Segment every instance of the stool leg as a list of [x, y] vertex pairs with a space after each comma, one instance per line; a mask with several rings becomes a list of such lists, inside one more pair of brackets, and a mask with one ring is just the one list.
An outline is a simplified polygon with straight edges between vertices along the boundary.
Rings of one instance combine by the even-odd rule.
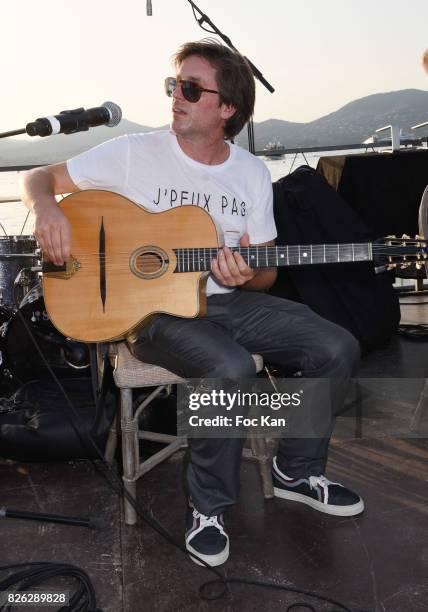
[[[132, 393], [132, 389], [128, 388], [121, 388], [120, 394], [121, 400], [121, 419], [122, 441], [123, 482], [126, 490], [131, 497], [136, 501], [136, 483], [135, 479], [136, 469], [135, 461], [136, 451], [136, 443], [138, 446], [138, 437], [135, 422], [133, 418]], [[137, 516], [135, 510], [129, 501], [125, 497], [124, 504], [125, 523], [129, 525], [135, 524], [137, 520]]]
[[[137, 521], [137, 515], [135, 509], [127, 499], [124, 499], [124, 505], [125, 523], [128, 525], [134, 525]], [[124, 481], [125, 489], [136, 502], [136, 481], [128, 482]]]
[[274, 497], [271, 469], [271, 458], [267, 442], [265, 438], [259, 438], [250, 436], [250, 441], [253, 454], [257, 459], [258, 462], [260, 475], [262, 483], [263, 493], [265, 499], [270, 499]]

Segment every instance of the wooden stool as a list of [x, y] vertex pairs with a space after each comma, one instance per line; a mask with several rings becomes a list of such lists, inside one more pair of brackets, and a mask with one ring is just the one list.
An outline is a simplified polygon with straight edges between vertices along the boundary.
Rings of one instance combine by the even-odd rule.
[[[120, 392], [120, 426], [122, 446], [123, 476], [124, 486], [133, 499], [136, 500], [136, 482], [141, 476], [180, 449], [188, 446], [186, 439], [166, 434], [151, 432], [139, 429], [139, 418], [143, 410], [164, 391], [170, 392], [171, 385], [186, 382], [184, 379], [161, 367], [142, 362], [132, 355], [124, 341], [109, 345], [109, 355], [114, 369], [113, 373], [114, 381]], [[271, 443], [266, 439], [249, 436], [250, 448], [244, 448], [243, 457], [258, 460], [264, 498], [273, 498], [273, 488], [271, 474]], [[139, 449], [139, 440], [149, 440], [166, 444], [164, 448], [157, 452], [148, 459], [141, 461]], [[115, 453], [117, 438], [117, 416], [110, 431], [105, 453], [106, 460], [112, 464]], [[156, 387], [134, 411], [133, 406], [133, 388]], [[136, 523], [137, 517], [135, 510], [125, 497], [124, 503], [125, 523], [131, 525]], [[253, 355], [257, 373], [263, 368], [263, 358], [259, 355]]]

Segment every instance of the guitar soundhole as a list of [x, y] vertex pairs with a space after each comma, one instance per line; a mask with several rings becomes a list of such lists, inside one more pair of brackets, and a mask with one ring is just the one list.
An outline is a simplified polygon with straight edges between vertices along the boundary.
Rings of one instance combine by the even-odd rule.
[[138, 256], [136, 261], [136, 265], [139, 271], [144, 274], [154, 274], [158, 273], [164, 263], [161, 257], [154, 253], [145, 253]]
[[157, 278], [165, 272], [168, 266], [168, 257], [166, 252], [154, 246], [146, 246], [138, 249], [131, 255], [130, 266], [133, 273], [142, 278], [149, 279]]

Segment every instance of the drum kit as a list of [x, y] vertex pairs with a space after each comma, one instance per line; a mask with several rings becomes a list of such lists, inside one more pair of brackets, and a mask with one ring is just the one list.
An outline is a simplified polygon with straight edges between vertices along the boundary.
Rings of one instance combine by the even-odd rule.
[[45, 308], [41, 279], [41, 256], [35, 238], [29, 235], [0, 236], [0, 387], [14, 390], [31, 380], [48, 379], [51, 375], [43, 359], [33, 343], [36, 342], [45, 359], [58, 378], [71, 378], [90, 375], [90, 357], [87, 345], [67, 338], [57, 331], [51, 322]]

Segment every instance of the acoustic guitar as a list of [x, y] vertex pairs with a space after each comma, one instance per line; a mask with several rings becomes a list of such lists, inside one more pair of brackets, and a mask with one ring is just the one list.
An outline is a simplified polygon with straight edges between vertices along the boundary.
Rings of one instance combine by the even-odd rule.
[[[197, 206], [188, 205], [157, 213], [150, 212], [126, 198], [108, 191], [86, 190], [68, 195], [59, 204], [72, 226], [71, 256], [63, 266], [57, 266], [46, 260], [42, 263], [45, 306], [53, 324], [65, 336], [84, 342], [98, 342], [121, 339], [134, 329], [146, 323], [152, 314], [161, 312], [183, 317], [202, 317], [206, 308], [205, 286], [211, 264], [222, 244], [222, 238], [209, 214]], [[427, 257], [427, 243], [421, 238], [414, 239], [389, 237], [373, 243], [259, 246], [237, 247], [246, 262], [253, 268], [373, 261], [390, 265], [405, 265], [415, 261], [421, 265]]]

